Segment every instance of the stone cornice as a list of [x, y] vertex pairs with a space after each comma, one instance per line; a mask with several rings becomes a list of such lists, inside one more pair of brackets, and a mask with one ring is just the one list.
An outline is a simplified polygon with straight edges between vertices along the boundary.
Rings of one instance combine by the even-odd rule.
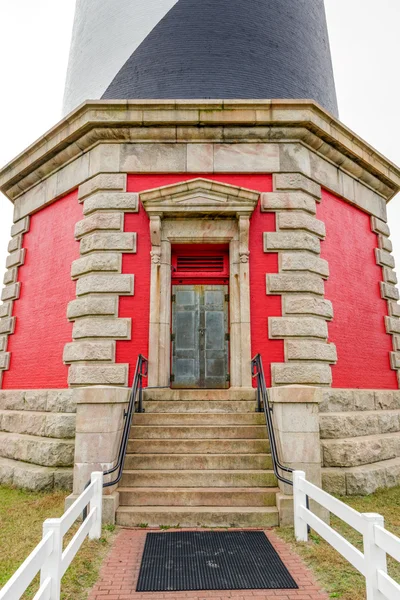
[[0, 171], [0, 189], [12, 201], [22, 194], [101, 142], [115, 143], [156, 142], [196, 143], [268, 142], [280, 143], [291, 141], [300, 142], [343, 170], [364, 183], [389, 201], [400, 189], [400, 169], [389, 161], [336, 119], [312, 101], [276, 100], [255, 101], [241, 100], [114, 101], [100, 100], [86, 102], [69, 115]]

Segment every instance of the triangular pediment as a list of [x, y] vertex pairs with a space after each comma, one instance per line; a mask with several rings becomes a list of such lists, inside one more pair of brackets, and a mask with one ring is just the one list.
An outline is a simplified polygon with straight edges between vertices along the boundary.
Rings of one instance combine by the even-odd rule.
[[146, 211], [150, 214], [155, 214], [165, 217], [171, 216], [188, 217], [199, 215], [229, 216], [252, 213], [259, 199], [260, 192], [202, 178], [198, 178], [176, 184], [160, 187], [140, 193], [140, 199]]

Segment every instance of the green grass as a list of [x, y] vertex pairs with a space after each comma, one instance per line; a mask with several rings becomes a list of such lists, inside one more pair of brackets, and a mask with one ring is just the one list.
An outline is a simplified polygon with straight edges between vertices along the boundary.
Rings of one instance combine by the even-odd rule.
[[[305, 562], [314, 572], [321, 585], [327, 590], [331, 598], [337, 598], [343, 600], [365, 600], [365, 579], [335, 550], [320, 537], [312, 531], [309, 543], [295, 543], [293, 529], [289, 528], [277, 529], [277, 534], [292, 545], [296, 552], [300, 554]], [[400, 537], [400, 486], [387, 490], [380, 490], [370, 496], [362, 497], [348, 497], [338, 498], [359, 512], [379, 513], [385, 517], [385, 526], [391, 532]], [[350, 527], [332, 515], [331, 520], [331, 526], [362, 552], [363, 548], [361, 536]], [[400, 564], [388, 557], [389, 574], [400, 584]]]
[[[64, 513], [65, 492], [43, 493], [37, 493], [0, 486], [0, 588], [5, 584], [38, 543], [41, 539], [43, 521], [48, 518], [58, 518]], [[85, 541], [62, 580], [62, 600], [86, 600], [88, 590], [93, 586], [97, 579], [101, 563], [109, 548], [115, 527], [104, 527], [101, 540], [96, 541]], [[38, 578], [23, 597], [27, 600], [31, 600], [38, 589]], [[79, 525], [73, 527], [64, 541], [69, 541]]]

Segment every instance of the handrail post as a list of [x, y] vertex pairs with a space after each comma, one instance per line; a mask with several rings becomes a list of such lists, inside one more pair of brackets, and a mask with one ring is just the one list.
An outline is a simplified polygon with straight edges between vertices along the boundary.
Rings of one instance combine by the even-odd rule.
[[103, 500], [102, 496], [103, 488], [103, 472], [93, 472], [91, 475], [91, 483], [94, 483], [94, 491], [93, 496], [90, 502], [90, 510], [96, 509], [95, 518], [94, 522], [89, 532], [89, 539], [100, 539], [101, 535], [102, 527], [102, 504]]
[[306, 494], [300, 488], [300, 482], [305, 480], [305, 472], [301, 471], [294, 471], [293, 476], [294, 513], [294, 519], [295, 535], [296, 541], [304, 542], [308, 542], [308, 529], [306, 521], [302, 518], [301, 513], [302, 507], [306, 508], [307, 504]]
[[366, 527], [363, 537], [364, 545], [365, 567], [366, 589], [366, 596], [367, 600], [383, 600], [383, 597], [378, 588], [378, 570], [382, 571], [387, 574], [387, 559], [386, 552], [375, 543], [375, 526], [377, 525], [384, 528], [384, 516], [373, 513], [363, 513], [362, 515], [366, 522]]
[[61, 519], [47, 519], [43, 524], [43, 538], [50, 532], [52, 532], [53, 549], [42, 567], [40, 577], [40, 585], [43, 585], [47, 579], [51, 579], [50, 596], [50, 600], [60, 600], [61, 590], [62, 566], [63, 536], [61, 530]]

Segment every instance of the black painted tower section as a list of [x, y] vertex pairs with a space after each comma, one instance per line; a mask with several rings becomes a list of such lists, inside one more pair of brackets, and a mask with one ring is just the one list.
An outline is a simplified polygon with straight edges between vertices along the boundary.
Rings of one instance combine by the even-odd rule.
[[117, 74], [103, 95], [106, 99], [312, 99], [337, 117], [338, 111], [324, 4], [324, 0], [178, 0], [174, 7], [162, 18]]

